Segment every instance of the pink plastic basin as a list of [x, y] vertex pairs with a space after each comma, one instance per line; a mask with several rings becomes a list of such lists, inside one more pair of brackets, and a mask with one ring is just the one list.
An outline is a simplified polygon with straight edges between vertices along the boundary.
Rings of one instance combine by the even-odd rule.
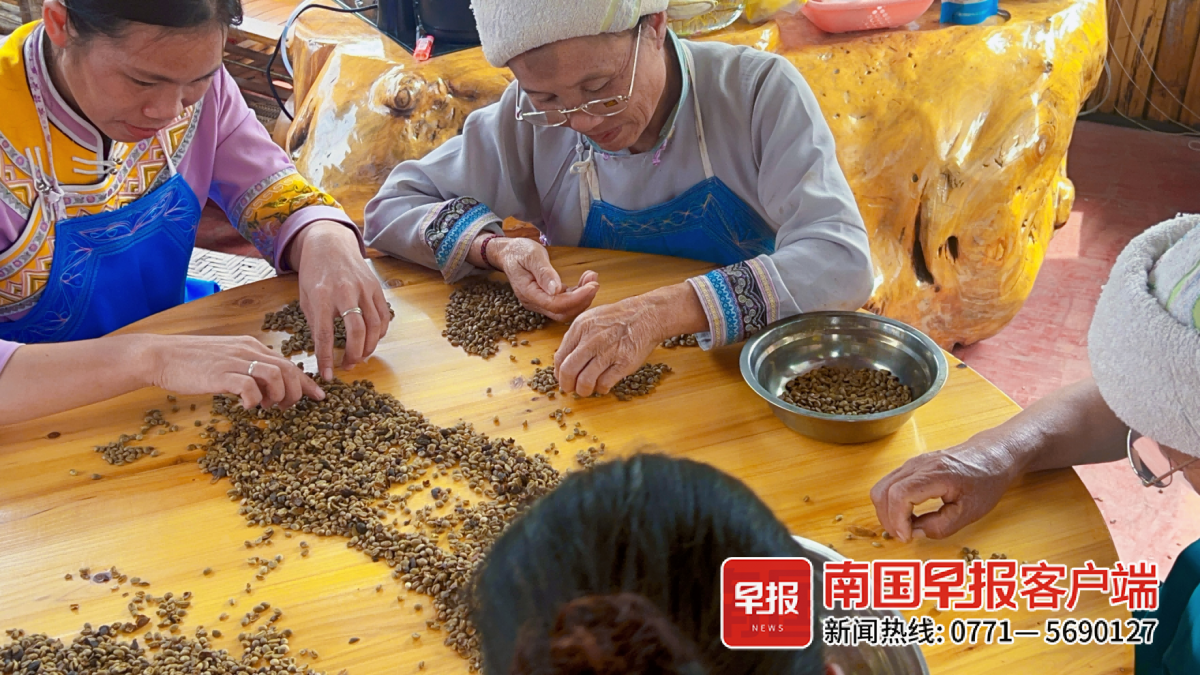
[[912, 22], [929, 9], [934, 0], [810, 0], [801, 6], [801, 10], [810, 21], [823, 31], [831, 33], [839, 33], [893, 28]]

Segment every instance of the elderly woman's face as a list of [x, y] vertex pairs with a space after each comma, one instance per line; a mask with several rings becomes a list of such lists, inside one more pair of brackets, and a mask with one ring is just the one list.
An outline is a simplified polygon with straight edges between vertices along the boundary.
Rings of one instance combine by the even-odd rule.
[[[569, 39], [548, 45], [515, 57], [508, 64], [529, 100], [537, 110], [571, 109], [594, 100], [627, 95], [634, 72], [634, 60], [637, 29], [625, 33]], [[590, 139], [603, 150], [615, 152], [627, 149], [636, 143], [650, 124], [663, 93], [666, 81], [665, 37], [667, 25], [656, 16], [644, 21], [632, 96], [625, 110], [611, 117], [600, 117], [578, 112], [570, 114], [567, 125]]]

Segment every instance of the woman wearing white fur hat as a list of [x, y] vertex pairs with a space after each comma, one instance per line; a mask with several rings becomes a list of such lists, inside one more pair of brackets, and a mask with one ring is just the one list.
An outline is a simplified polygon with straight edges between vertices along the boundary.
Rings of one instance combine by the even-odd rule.
[[[524, 305], [562, 322], [576, 317], [554, 360], [562, 388], [584, 395], [604, 391], [638, 368], [662, 339], [695, 332], [705, 348], [741, 341], [775, 320], [806, 311], [860, 308], [872, 291], [871, 259], [864, 224], [835, 154], [833, 138], [811, 90], [793, 66], [783, 58], [745, 47], [681, 41], [667, 28], [666, 0], [473, 0], [485, 57], [495, 66], [508, 66], [517, 77], [498, 103], [471, 114], [461, 134], [423, 159], [398, 165], [366, 211], [366, 237], [371, 247], [440, 270], [451, 283], [479, 270], [503, 270]], [[598, 289], [598, 277], [590, 271], [568, 289], [551, 265], [543, 244], [607, 248], [701, 259], [724, 267], [709, 274], [587, 312]], [[542, 231], [542, 242], [502, 237], [501, 221], [509, 216], [532, 223]]]
[[[1200, 415], [1196, 405], [1200, 392], [1200, 216], [1189, 215], [1160, 224], [1134, 239], [1119, 257], [1099, 301], [1088, 338], [1093, 378], [1063, 389], [1037, 403], [994, 430], [982, 433], [957, 447], [915, 457], [881, 480], [871, 492], [882, 525], [904, 542], [916, 534], [942, 539], [975, 521], [993, 509], [1008, 486], [1026, 472], [1121, 460], [1127, 457], [1145, 488], [1164, 488], [1177, 472], [1200, 491], [1200, 430], [1192, 418]], [[1200, 542], [1195, 542], [1180, 555], [1160, 591], [1160, 608], [1151, 615], [1160, 621], [1153, 644], [1137, 646], [1136, 674], [1200, 673]], [[936, 512], [913, 517], [914, 506], [939, 497], [945, 504]]]

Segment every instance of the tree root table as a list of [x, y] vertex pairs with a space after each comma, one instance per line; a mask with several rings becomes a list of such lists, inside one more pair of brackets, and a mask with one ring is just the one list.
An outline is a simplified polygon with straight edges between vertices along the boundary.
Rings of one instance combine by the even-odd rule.
[[[877, 283], [869, 309], [916, 325], [946, 348], [991, 337], [1013, 318], [1029, 294], [1053, 232], [1068, 220], [1075, 188], [1066, 176], [1066, 156], [1078, 110], [1099, 80], [1107, 45], [1104, 0], [1007, 0], [1001, 3], [1011, 18], [968, 27], [939, 25], [937, 4], [915, 23], [897, 30], [826, 36], [799, 14], [757, 26], [740, 23], [708, 38], [779, 53], [791, 61], [814, 89], [837, 141], [839, 158], [870, 231]], [[393, 166], [404, 160], [419, 158], [459, 132], [469, 112], [495, 101], [512, 77], [508, 70], [489, 67], [478, 48], [416, 63], [410, 54], [358, 18], [311, 10], [300, 17], [292, 44], [298, 112], [285, 141], [301, 172], [329, 190], [357, 218]]]
[[[165, 392], [148, 388], [101, 404], [0, 430], [0, 626], [71, 639], [83, 625], [127, 621], [128, 585], [119, 589], [79, 579], [78, 569], [118, 569], [149, 581], [151, 595], [194, 593], [183, 634], [201, 625], [225, 633], [215, 644], [236, 651], [240, 617], [262, 600], [285, 611], [278, 626], [292, 629], [291, 651], [317, 649], [316, 669], [362, 675], [415, 673], [420, 660], [434, 673], [466, 672], [467, 664], [424, 627], [430, 614], [413, 611], [422, 597], [402, 589], [387, 565], [348, 547], [346, 538], [275, 534], [273, 545], [248, 550], [243, 542], [261, 537], [263, 528], [247, 526], [225, 480], [215, 482], [196, 465], [204, 442], [194, 421], [209, 423], [211, 398], [187, 396], [169, 404]], [[397, 314], [389, 334], [371, 361], [338, 377], [366, 379], [443, 427], [465, 420], [490, 437], [512, 437], [532, 455], [555, 441], [563, 452], [552, 459], [559, 469], [578, 468], [573, 455], [591, 441], [568, 442], [549, 413], [563, 405], [607, 446], [607, 457], [656, 451], [706, 462], [741, 478], [765, 500], [794, 533], [832, 546], [853, 559], [956, 559], [964, 546], [1021, 560], [1110, 567], [1117, 558], [1102, 517], [1074, 471], [1036, 473], [1017, 484], [988, 517], [948, 540], [913, 542], [846, 536], [851, 527], [879, 529], [868, 491], [877, 480], [911, 456], [952, 445], [1015, 414], [1018, 406], [981, 377], [953, 359], [945, 389], [891, 438], [860, 446], [830, 446], [791, 433], [741, 380], [737, 348], [656, 350], [650, 359], [673, 367], [653, 395], [624, 402], [608, 397], [565, 402], [539, 398], [525, 383], [534, 371], [533, 358], [549, 363], [565, 329], [559, 323], [523, 336], [531, 342], [484, 360], [453, 347], [441, 335], [450, 290], [436, 273], [384, 258], [371, 261]], [[933, 674], [1132, 673], [1132, 648], [1125, 646], [1047, 646], [1039, 639], [1018, 639], [1013, 645], [937, 646], [924, 650]], [[286, 335], [261, 331], [264, 312], [277, 310], [298, 296], [294, 275], [229, 290], [146, 319], [127, 332], [257, 335], [277, 349]], [[609, 302], [689, 277], [703, 267], [697, 262], [584, 249], [551, 249], [568, 278], [593, 268], [606, 280], [597, 302]], [[93, 448], [139, 429], [147, 410], [158, 408], [180, 431], [146, 437], [161, 453], [120, 467], [107, 465]], [[1099, 593], [1084, 593], [1076, 611], [1013, 612], [987, 615], [1012, 618], [1014, 629], [1039, 628], [1047, 618], [1075, 617], [1125, 619], [1129, 614]], [[247, 556], [286, 557], [262, 582]], [[909, 615], [932, 615], [942, 625], [963, 614], [936, 613], [929, 604]], [[311, 546], [311, 556], [298, 556], [302, 539]]]

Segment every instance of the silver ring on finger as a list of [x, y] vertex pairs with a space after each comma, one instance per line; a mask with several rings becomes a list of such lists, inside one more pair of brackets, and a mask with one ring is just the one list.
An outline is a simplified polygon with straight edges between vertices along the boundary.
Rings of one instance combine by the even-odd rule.
[[251, 361], [248, 371], [248, 375], [253, 378], [254, 376], [254, 371], [259, 362], [257, 361]]
[[341, 313], [341, 318], [345, 319], [348, 315], [353, 314], [357, 314], [362, 315], [362, 309], [359, 307], [354, 307]]

